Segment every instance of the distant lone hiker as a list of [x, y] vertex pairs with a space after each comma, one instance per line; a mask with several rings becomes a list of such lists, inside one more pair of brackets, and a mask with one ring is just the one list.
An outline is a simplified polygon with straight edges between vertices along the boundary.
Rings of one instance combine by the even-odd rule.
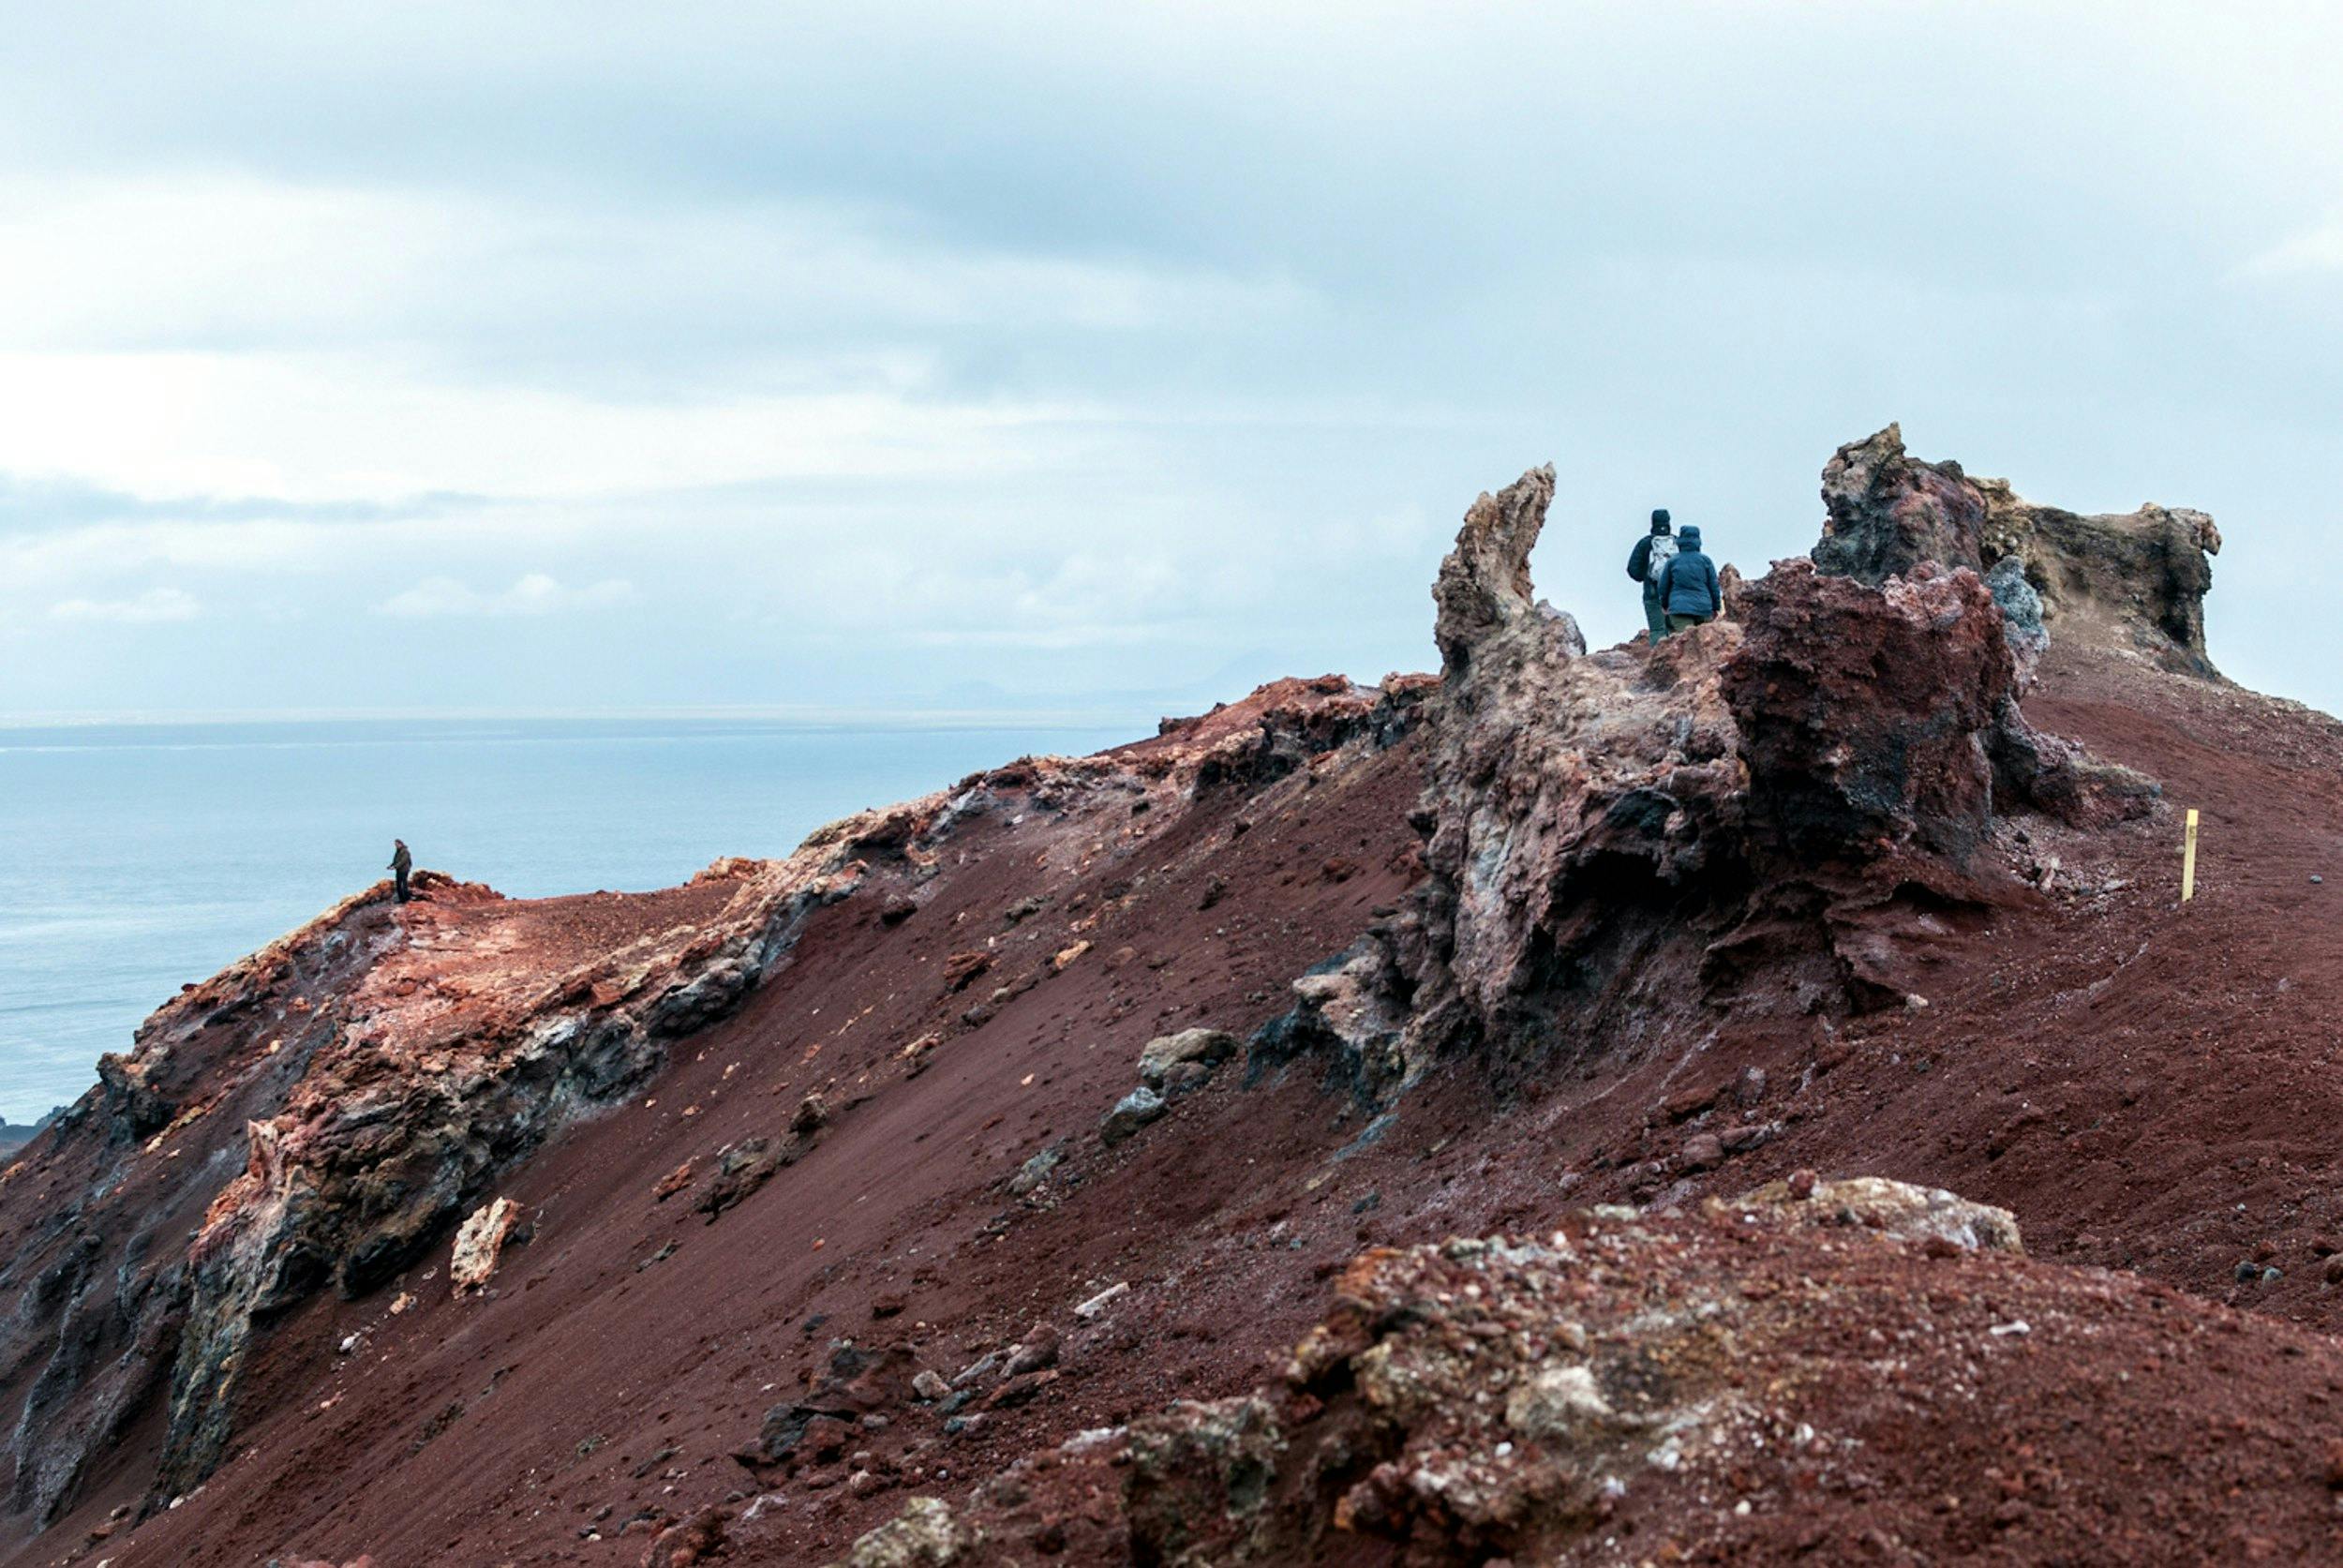
[[412, 857], [403, 840], [395, 839], [395, 852], [388, 868], [394, 874], [395, 885], [395, 901], [401, 905], [410, 901], [409, 879], [412, 865]]
[[1668, 560], [1675, 555], [1678, 545], [1670, 531], [1670, 513], [1664, 508], [1651, 512], [1649, 532], [1634, 545], [1627, 565], [1628, 575], [1643, 585], [1643, 600], [1650, 639], [1654, 644], [1668, 634], [1667, 617], [1660, 597], [1660, 579]]
[[1660, 574], [1660, 597], [1666, 612], [1668, 631], [1672, 632], [1705, 623], [1721, 611], [1721, 588], [1712, 561], [1701, 549], [1701, 535], [1699, 528], [1688, 525], [1679, 537], [1677, 550]]

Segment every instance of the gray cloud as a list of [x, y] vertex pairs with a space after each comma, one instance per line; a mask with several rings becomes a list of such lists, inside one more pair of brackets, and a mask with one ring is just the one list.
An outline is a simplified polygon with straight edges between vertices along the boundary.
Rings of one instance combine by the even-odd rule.
[[[2161, 500], [2212, 510], [2229, 540], [2210, 608], [2216, 658], [2241, 679], [2337, 708], [2343, 678], [2317, 629], [2288, 609], [2282, 563], [2334, 554], [2343, 383], [2343, 153], [2326, 100], [2343, 56], [2343, 16], [2315, 6], [1687, 4], [1447, 6], [713, 7], [674, 14], [545, 7], [55, 7], [19, 20], [0, 87], [0, 625], [41, 623], [54, 656], [0, 661], [0, 709], [210, 708], [244, 689], [295, 706], [496, 708], [705, 702], [930, 704], [939, 692], [1192, 694], [1292, 670], [1425, 664], [1429, 573], [1470, 495], [1549, 458], [1563, 475], [1540, 584], [1605, 637], [1637, 624], [1616, 559], [1650, 505], [1669, 504], [1750, 570], [1812, 542], [1817, 469], [1835, 444], [1901, 418], [1914, 445], [2086, 510]], [[159, 587], [203, 606], [197, 621], [54, 615], [58, 605], [133, 605]]]
[[380, 614], [410, 619], [428, 619], [451, 616], [539, 616], [606, 609], [629, 604], [636, 597], [633, 584], [623, 579], [607, 579], [573, 590], [547, 574], [531, 572], [519, 576], [507, 588], [489, 591], [443, 576], [428, 577], [375, 606]]
[[70, 599], [58, 602], [48, 612], [52, 619], [67, 621], [94, 621], [136, 625], [193, 620], [201, 611], [198, 600], [181, 589], [160, 586], [128, 598], [110, 600]]

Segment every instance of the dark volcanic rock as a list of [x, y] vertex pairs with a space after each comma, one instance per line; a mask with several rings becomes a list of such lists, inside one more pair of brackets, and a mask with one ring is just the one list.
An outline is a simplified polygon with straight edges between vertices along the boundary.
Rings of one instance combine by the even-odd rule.
[[1168, 1109], [1167, 1101], [1154, 1089], [1143, 1084], [1127, 1093], [1110, 1112], [1101, 1123], [1099, 1135], [1103, 1143], [1112, 1146], [1127, 1140], [1142, 1127], [1161, 1117]]
[[1957, 463], [1932, 464], [1911, 459], [1905, 454], [1899, 426], [1892, 425], [1874, 436], [1842, 446], [1823, 470], [1822, 497], [1827, 510], [1823, 537], [1812, 551], [1814, 563], [1824, 573], [1853, 577], [1876, 588], [1889, 577], [1907, 575], [1923, 561], [1983, 570], [1987, 508], [1984, 498]]
[[[1985, 573], [2009, 560], [2040, 599], [2032, 618], [2050, 622], [2052, 633], [2143, 650], [2172, 668], [2213, 677], [2204, 641], [2202, 600], [2212, 582], [2209, 557], [2220, 549], [2220, 531], [2204, 513], [2147, 503], [2132, 514], [2084, 515], [2024, 500], [2003, 480], [1972, 478], [1955, 462], [1929, 463], [1908, 456], [1897, 425], [1842, 448], [1823, 471], [1826, 532], [1812, 553], [1818, 569], [1877, 586], [1927, 561]], [[1997, 591], [1996, 597], [2017, 605], [2012, 635], [2022, 642], [2037, 633], [2022, 598]]]
[[765, 1415], [755, 1453], [767, 1464], [792, 1461], [802, 1454], [817, 1459], [832, 1458], [853, 1437], [859, 1418], [911, 1403], [916, 1395], [917, 1361], [909, 1348], [895, 1344], [874, 1351], [843, 1341], [834, 1344], [823, 1377], [803, 1398], [775, 1406]]
[[[1533, 602], [1526, 565], [1554, 490], [1552, 471], [1541, 469], [1470, 509], [1435, 590], [1444, 680], [1428, 718], [1427, 788], [1420, 813], [1430, 875], [1409, 911], [1296, 985], [1298, 1008], [1255, 1041], [1257, 1062], [1323, 1049], [1371, 1098], [1421, 1071], [1444, 1050], [1479, 1043], [1500, 1065], [1696, 1021], [1707, 1005], [1730, 995], [1738, 1018], [1901, 1004], [1935, 913], [1990, 905], [2014, 890], [2005, 868], [1985, 850], [1999, 809], [2043, 808], [2075, 820], [2107, 820], [2144, 807], [2155, 786], [2089, 761], [2024, 723], [2006, 617], [1977, 574], [1875, 548], [1864, 559], [1907, 566], [1876, 587], [1796, 560], [1734, 588], [1730, 616], [1662, 643], [1587, 653], [1573, 623]], [[1889, 519], [1900, 549], [1968, 547], [1983, 505], [1926, 526], [1954, 478], [1872, 464], [1847, 482], [1863, 504], [1840, 524], [1849, 544], [1873, 514]]]
[[1742, 646], [1723, 671], [1723, 693], [1738, 724], [1740, 754], [1748, 766], [1750, 821], [1786, 866], [1873, 861], [1896, 853], [1963, 866], [1992, 826], [1993, 776], [1985, 739], [2015, 680], [2014, 663], [1990, 596], [1974, 572], [1917, 573], [1873, 590], [1849, 578], [1822, 575], [1809, 562], [1791, 560], [1746, 588], [1741, 604]]

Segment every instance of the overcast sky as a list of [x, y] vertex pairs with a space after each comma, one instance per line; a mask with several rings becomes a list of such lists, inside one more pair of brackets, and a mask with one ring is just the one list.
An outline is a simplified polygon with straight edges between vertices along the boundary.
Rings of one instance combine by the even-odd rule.
[[0, 66], [0, 713], [601, 709], [674, 706], [1128, 707], [1232, 695], [1273, 675], [1429, 665], [1430, 575], [1472, 494], [1550, 459], [1561, 477], [1539, 586], [1607, 642], [1640, 623], [1621, 561], [1650, 506], [1667, 504], [1746, 572], [1813, 543], [1818, 470], [1836, 444], [1901, 419], [1910, 445], [2081, 511], [2161, 501], [2210, 510], [2227, 539], [2209, 611], [2216, 661], [2249, 684], [2343, 709], [2334, 605], [2343, 421], [2343, 6], [2110, 4], [1125, 5], [150, 5], [10, 6]]

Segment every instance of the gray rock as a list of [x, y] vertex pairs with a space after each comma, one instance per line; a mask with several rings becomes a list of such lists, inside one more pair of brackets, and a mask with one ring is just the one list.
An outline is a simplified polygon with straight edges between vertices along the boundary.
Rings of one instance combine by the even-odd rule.
[[971, 1546], [971, 1534], [955, 1520], [947, 1503], [932, 1497], [914, 1497], [897, 1517], [858, 1538], [843, 1560], [842, 1568], [945, 1568], [963, 1560]]
[[2043, 605], [2039, 593], [2026, 578], [2023, 561], [2015, 555], [2002, 557], [1985, 575], [1986, 586], [2004, 615], [2004, 634], [2015, 658], [2022, 686], [2030, 684], [2037, 663], [2050, 643], [2043, 620]]
[[1911, 1242], [1938, 1236], [1964, 1249], [2022, 1254], [2024, 1250], [2017, 1220], [2009, 1211], [1965, 1200], [1950, 1192], [1873, 1176], [1826, 1182], [1816, 1180], [1811, 1171], [1799, 1170], [1783, 1181], [1771, 1182], [1734, 1200], [1736, 1206], [1772, 1211], [1788, 1223], [1823, 1226], [1853, 1225]]
[[1053, 1144], [1029, 1157], [1008, 1184], [1011, 1195], [1023, 1197], [1039, 1187], [1064, 1158], [1063, 1147]]
[[1129, 1138], [1144, 1126], [1162, 1116], [1168, 1108], [1166, 1100], [1152, 1088], [1142, 1085], [1121, 1099], [1101, 1123], [1100, 1139], [1106, 1145], [1112, 1146]]
[[1022, 1343], [1012, 1348], [1003, 1369], [1005, 1378], [1014, 1378], [1056, 1365], [1061, 1351], [1061, 1337], [1053, 1326], [1040, 1323], [1030, 1331]]
[[1713, 1134], [1700, 1133], [1687, 1140], [1682, 1150], [1680, 1163], [1682, 1171], [1693, 1172], [1712, 1170], [1724, 1163], [1726, 1153], [1720, 1139]]
[[1139, 1059], [1139, 1074], [1142, 1083], [1160, 1089], [1171, 1068], [1183, 1063], [1201, 1063], [1208, 1069], [1236, 1053], [1240, 1044], [1236, 1037], [1225, 1031], [1200, 1027], [1157, 1038], [1144, 1046]]
[[1203, 1087], [1212, 1076], [1212, 1067], [1201, 1062], [1182, 1062], [1172, 1065], [1165, 1073], [1158, 1087], [1167, 1098], [1178, 1098]]

